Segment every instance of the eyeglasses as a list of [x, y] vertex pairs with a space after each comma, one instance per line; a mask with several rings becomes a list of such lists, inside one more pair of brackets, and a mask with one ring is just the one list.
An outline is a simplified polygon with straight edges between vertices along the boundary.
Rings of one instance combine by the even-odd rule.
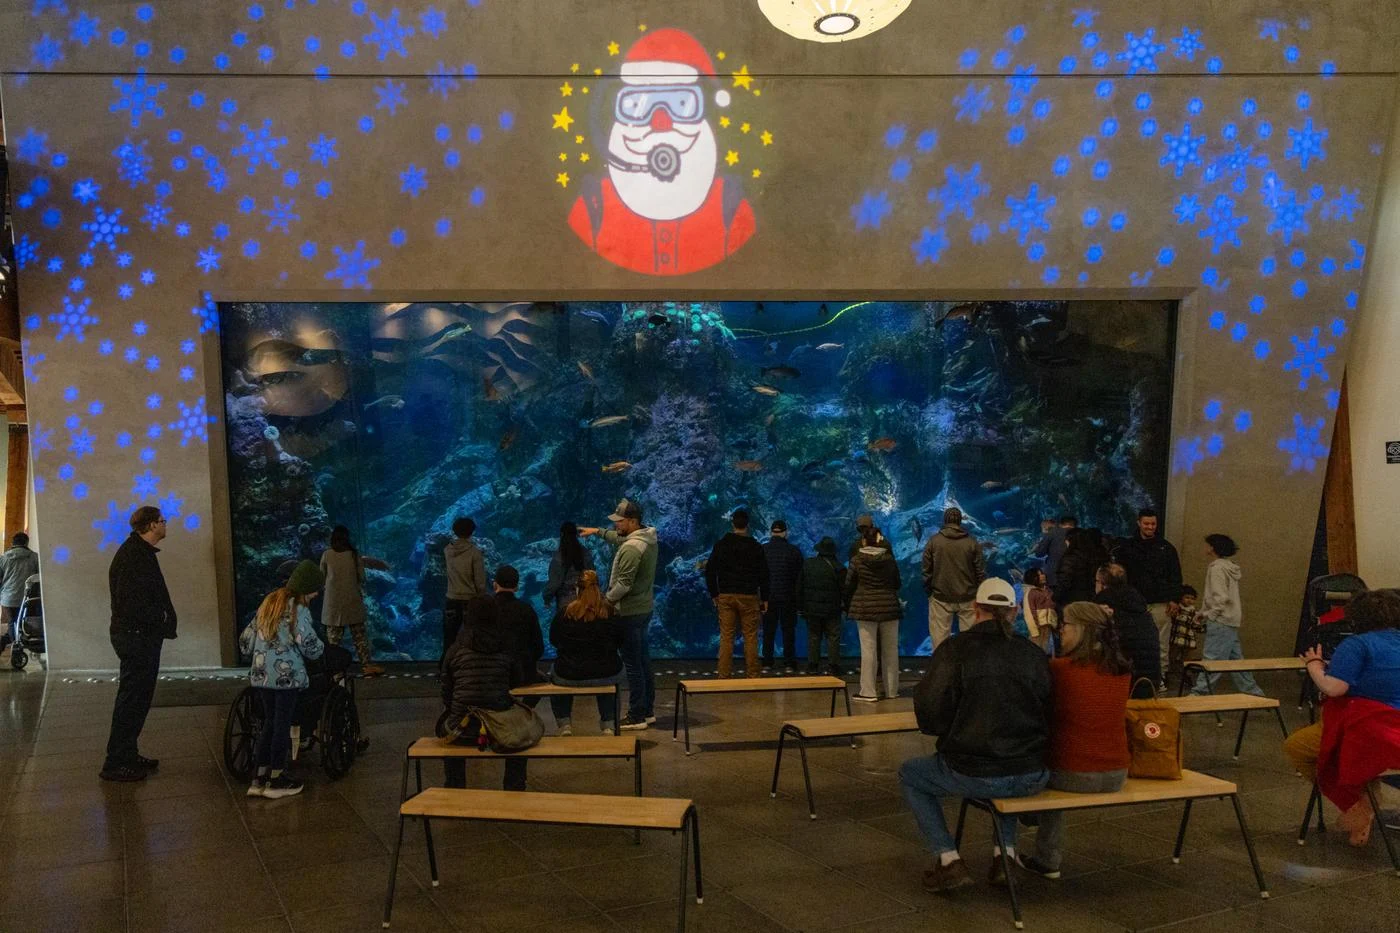
[[153, 521], [152, 524], [167, 524], [168, 520], [164, 518], [160, 518]]

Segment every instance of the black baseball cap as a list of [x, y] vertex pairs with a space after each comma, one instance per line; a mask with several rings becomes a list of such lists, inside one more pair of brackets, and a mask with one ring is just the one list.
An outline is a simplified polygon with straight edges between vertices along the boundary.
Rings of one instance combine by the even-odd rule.
[[642, 510], [639, 504], [634, 502], [630, 499], [624, 498], [618, 504], [613, 514], [609, 515], [609, 520], [615, 522], [627, 519], [634, 519], [638, 521], [642, 521]]

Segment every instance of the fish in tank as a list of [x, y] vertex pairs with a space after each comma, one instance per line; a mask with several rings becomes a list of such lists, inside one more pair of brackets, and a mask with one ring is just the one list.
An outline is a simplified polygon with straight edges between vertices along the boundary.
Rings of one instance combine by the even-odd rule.
[[[1019, 581], [1045, 517], [1074, 513], [1086, 527], [1128, 528], [1139, 505], [1164, 499], [1168, 458], [1175, 304], [1142, 301], [908, 302], [832, 301], [610, 302], [231, 303], [220, 308], [237, 615], [245, 621], [299, 558], [318, 558], [334, 525], [347, 525], [360, 552], [387, 561], [392, 569], [365, 571], [370, 632], [378, 659], [437, 660], [446, 580], [442, 555], [454, 517], [472, 517], [489, 570], [507, 562], [521, 570], [521, 591], [550, 623], [540, 595], [562, 521], [598, 526], [623, 496], [640, 502], [660, 544], [651, 644], [656, 657], [708, 658], [716, 655], [719, 632], [701, 566], [737, 506], [749, 509], [757, 530], [783, 518], [791, 541], [809, 555], [824, 535], [837, 539], [843, 560], [856, 536], [856, 518], [868, 512], [892, 543], [904, 582], [900, 653], [928, 654], [927, 604], [918, 574], [922, 549], [948, 505], [958, 505], [986, 554], [989, 573]], [[612, 555], [605, 543], [586, 540], [605, 579]], [[855, 654], [855, 626], [847, 626], [842, 651]]]

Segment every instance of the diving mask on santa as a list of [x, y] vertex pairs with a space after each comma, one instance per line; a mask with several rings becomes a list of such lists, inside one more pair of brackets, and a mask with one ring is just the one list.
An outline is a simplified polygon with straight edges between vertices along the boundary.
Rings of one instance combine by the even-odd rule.
[[618, 93], [615, 108], [615, 119], [620, 123], [633, 126], [643, 126], [653, 122], [653, 116], [658, 109], [663, 109], [674, 122], [691, 123], [697, 122], [704, 117], [704, 97], [699, 88], [692, 85], [650, 85], [625, 88]]

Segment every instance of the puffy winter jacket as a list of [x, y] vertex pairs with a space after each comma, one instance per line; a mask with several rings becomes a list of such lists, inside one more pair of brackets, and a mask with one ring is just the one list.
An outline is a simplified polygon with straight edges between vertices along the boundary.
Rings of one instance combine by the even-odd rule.
[[705, 568], [706, 585], [712, 600], [722, 594], [757, 595], [764, 603], [770, 599], [770, 574], [764, 547], [748, 535], [731, 532], [721, 538], [714, 546]]
[[844, 602], [843, 591], [847, 570], [838, 564], [834, 556], [816, 556], [804, 560], [795, 595], [795, 602], [801, 614], [806, 618], [819, 619], [831, 619], [840, 616]]
[[1129, 584], [1119, 583], [1108, 586], [1094, 596], [1092, 600], [1113, 610], [1112, 624], [1116, 627], [1123, 652], [1131, 661], [1133, 681], [1145, 677], [1155, 685], [1162, 680], [1159, 633], [1142, 595]]
[[1114, 552], [1114, 560], [1126, 569], [1128, 583], [1134, 587], [1148, 604], [1165, 603], [1179, 600], [1181, 595], [1182, 575], [1178, 553], [1173, 545], [1160, 536], [1144, 539], [1138, 534], [1118, 546]]
[[609, 619], [589, 621], [570, 619], [561, 611], [550, 625], [550, 642], [558, 651], [552, 672], [559, 678], [576, 681], [601, 679], [615, 676], [622, 668], [619, 652], [625, 640], [625, 630]]
[[511, 688], [525, 684], [514, 679], [515, 661], [507, 641], [497, 624], [464, 628], [445, 656], [442, 667], [442, 698], [450, 717], [449, 721], [455, 723], [465, 717], [473, 706], [493, 710], [506, 710], [512, 706]]
[[781, 606], [795, 605], [795, 597], [797, 582], [802, 570], [803, 556], [802, 551], [783, 537], [775, 535], [762, 546], [765, 554], [769, 577], [769, 604]]
[[901, 584], [899, 568], [891, 552], [877, 545], [860, 548], [852, 562], [847, 574], [845, 592], [849, 616], [854, 620], [878, 622], [902, 619], [903, 611], [898, 595]]
[[987, 620], [942, 643], [934, 653], [928, 670], [914, 692], [914, 707], [920, 731], [938, 737], [937, 749], [954, 771], [973, 777], [1005, 776], [1032, 773], [1044, 768], [1049, 749], [1053, 711], [1051, 673], [1045, 653], [1027, 638], [1005, 636], [996, 622]]
[[930, 537], [924, 548], [922, 560], [922, 576], [925, 593], [943, 602], [966, 602], [972, 600], [979, 585], [986, 576], [984, 556], [978, 542], [959, 525], [946, 525], [936, 534]]

